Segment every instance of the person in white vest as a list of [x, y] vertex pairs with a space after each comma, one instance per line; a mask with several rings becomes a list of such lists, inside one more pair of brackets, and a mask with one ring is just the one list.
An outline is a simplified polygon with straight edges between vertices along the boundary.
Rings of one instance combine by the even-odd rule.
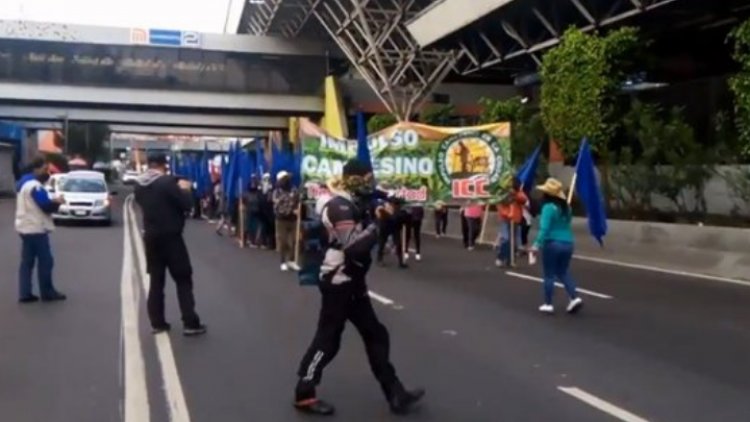
[[66, 296], [55, 289], [52, 279], [52, 273], [54, 262], [49, 237], [49, 233], [55, 230], [51, 214], [57, 210], [64, 201], [62, 196], [52, 199], [44, 188], [44, 184], [49, 179], [48, 166], [44, 158], [39, 157], [32, 161], [24, 174], [17, 183], [17, 195], [15, 221], [15, 227], [21, 238], [22, 242], [21, 262], [19, 272], [19, 302], [24, 303], [36, 302], [40, 299], [33, 294], [32, 276], [36, 261], [40, 295], [42, 301], [56, 301], [65, 300]]

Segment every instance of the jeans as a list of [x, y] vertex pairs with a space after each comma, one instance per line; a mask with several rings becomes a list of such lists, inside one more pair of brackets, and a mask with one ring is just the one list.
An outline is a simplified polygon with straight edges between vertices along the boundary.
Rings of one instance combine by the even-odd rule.
[[250, 244], [257, 245], [259, 242], [259, 229], [261, 229], [261, 221], [258, 212], [247, 212], [245, 231], [246, 239]]
[[32, 276], [35, 264], [37, 264], [37, 269], [40, 294], [43, 298], [53, 296], [57, 293], [53, 286], [52, 277], [52, 272], [54, 264], [48, 233], [41, 234], [21, 234], [22, 244], [21, 262], [19, 272], [19, 297], [22, 299], [31, 297], [33, 293], [32, 284]]
[[569, 269], [574, 249], [573, 244], [568, 242], [552, 241], [547, 241], [542, 248], [542, 261], [544, 277], [544, 296], [545, 304], [552, 304], [555, 285], [555, 280], [559, 279], [564, 286], [571, 300], [577, 297], [575, 282], [569, 273]]
[[[511, 235], [511, 222], [503, 220], [501, 223], [500, 231], [498, 235], [498, 240], [497, 244], [499, 245], [497, 252], [497, 259], [507, 264], [511, 262], [511, 247], [510, 243]], [[521, 243], [521, 231], [518, 224], [513, 224], [513, 231], [515, 236], [514, 251], [517, 251]]]
[[291, 262], [295, 260], [296, 232], [297, 225], [295, 220], [276, 219], [276, 243], [280, 252], [281, 263]]

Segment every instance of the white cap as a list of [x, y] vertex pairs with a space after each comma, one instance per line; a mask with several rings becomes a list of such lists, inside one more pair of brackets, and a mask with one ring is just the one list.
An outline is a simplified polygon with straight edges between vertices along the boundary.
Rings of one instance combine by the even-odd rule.
[[264, 179], [270, 179], [270, 173], [264, 173], [263, 176]]
[[291, 174], [286, 171], [282, 170], [277, 173], [276, 178], [278, 180], [282, 179], [289, 176]]

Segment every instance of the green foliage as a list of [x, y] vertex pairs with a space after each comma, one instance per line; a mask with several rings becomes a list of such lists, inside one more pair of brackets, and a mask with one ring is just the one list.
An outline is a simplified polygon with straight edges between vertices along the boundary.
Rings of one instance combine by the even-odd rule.
[[[498, 100], [487, 98], [482, 98], [479, 103], [484, 107], [480, 117], [480, 124], [488, 124], [500, 122], [511, 122], [511, 138], [512, 160], [514, 165], [521, 165], [540, 143], [544, 142], [546, 138], [545, 130], [541, 114], [522, 102], [520, 97], [513, 97], [505, 100]], [[539, 169], [546, 168], [545, 162], [540, 164]]]
[[[623, 148], [616, 157], [622, 167], [611, 174], [613, 184], [616, 188], [615, 196], [621, 206], [632, 211], [652, 211], [651, 197], [654, 193], [659, 194], [670, 200], [680, 213], [695, 212], [705, 213], [706, 206], [703, 194], [705, 185], [713, 174], [711, 168], [705, 164], [712, 161], [706, 157], [709, 153], [696, 140], [694, 131], [690, 125], [686, 123], [678, 107], [665, 112], [659, 106], [642, 103], [636, 100], [632, 104], [630, 112], [624, 116], [623, 125], [628, 137], [636, 141], [634, 147]], [[696, 206], [692, 209], [688, 208], [688, 199], [692, 199]]]
[[505, 100], [497, 100], [489, 98], [482, 98], [479, 102], [483, 108], [480, 118], [480, 124], [488, 124], [500, 122], [509, 122], [514, 123], [521, 118], [525, 108], [520, 97], [516, 96]]
[[367, 123], [368, 131], [369, 134], [373, 134], [378, 132], [389, 127], [398, 123], [398, 119], [394, 115], [390, 114], [378, 114], [371, 117]]
[[729, 81], [729, 86], [735, 97], [735, 107], [736, 123], [739, 140], [741, 144], [742, 153], [746, 156], [750, 155], [750, 20], [747, 20], [736, 28], [730, 33], [730, 38], [734, 43], [734, 48], [733, 57], [741, 65], [741, 70], [733, 77]]
[[730, 191], [735, 202], [735, 214], [740, 214], [750, 206], [750, 169], [746, 168], [743, 168], [738, 170], [725, 170], [719, 174], [726, 184]]
[[455, 106], [451, 104], [435, 104], [422, 108], [424, 109], [420, 112], [419, 121], [422, 123], [434, 126], [450, 126], [455, 113]]
[[551, 50], [544, 56], [541, 71], [542, 87], [541, 100], [542, 118], [547, 132], [554, 140], [558, 141], [564, 153], [570, 156], [575, 152], [582, 138], [589, 137], [592, 147], [598, 150], [605, 150], [608, 142], [617, 128], [614, 103], [621, 84], [631, 63], [629, 55], [637, 49], [639, 41], [638, 30], [630, 27], [624, 27], [604, 35], [588, 34], [574, 27], [566, 31], [559, 46]]

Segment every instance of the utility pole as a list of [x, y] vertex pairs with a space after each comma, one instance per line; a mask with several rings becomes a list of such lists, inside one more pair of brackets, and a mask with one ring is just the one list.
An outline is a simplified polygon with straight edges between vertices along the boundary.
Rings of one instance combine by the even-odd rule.
[[64, 139], [63, 154], [67, 155], [68, 154], [69, 144], [69, 118], [67, 112], [64, 116]]

